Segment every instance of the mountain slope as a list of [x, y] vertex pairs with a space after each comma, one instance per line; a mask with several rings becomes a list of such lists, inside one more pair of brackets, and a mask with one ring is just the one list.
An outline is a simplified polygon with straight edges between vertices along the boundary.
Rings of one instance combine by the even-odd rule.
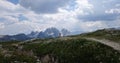
[[111, 47], [116, 50], [120, 52], [120, 44], [112, 41], [106, 40], [104, 38], [104, 40], [92, 38], [86, 38], [86, 39], [95, 41], [106, 45]]
[[83, 37], [91, 37], [99, 39], [105, 39], [116, 42], [120, 43], [120, 30], [118, 29], [112, 28], [108, 28], [110, 29], [106, 29], [98, 30], [94, 32], [86, 33], [80, 35]]
[[[119, 63], [120, 61], [120, 53], [116, 50], [115, 50], [112, 48], [108, 46], [92, 40], [88, 40], [80, 37], [81, 36], [76, 36], [72, 37], [64, 37], [52, 39], [39, 39], [27, 41], [26, 42], [6, 44], [5, 43], [3, 44], [1, 43], [0, 56], [1, 60], [0, 58], [1, 63], [5, 63], [7, 61], [8, 63], [12, 62], [13, 63], [16, 61], [19, 63], [24, 63], [22, 62], [30, 63], [34, 63], [38, 62], [43, 63]], [[7, 52], [2, 52], [5, 50]], [[13, 58], [15, 59], [12, 59]]]
[[30, 39], [32, 39], [24, 34], [18, 34], [16, 35], [11, 35], [13, 36], [7, 35], [6, 35], [0, 38], [1, 43], [3, 41], [8, 41], [15, 40], [22, 41]]

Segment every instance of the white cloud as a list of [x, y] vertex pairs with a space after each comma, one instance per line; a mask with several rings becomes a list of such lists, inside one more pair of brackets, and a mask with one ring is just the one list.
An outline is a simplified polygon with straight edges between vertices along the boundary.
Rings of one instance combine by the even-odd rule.
[[106, 10], [105, 13], [112, 14], [118, 14], [116, 13], [120, 14], [120, 8], [116, 8], [114, 9]]
[[[120, 7], [116, 7], [116, 4], [119, 4], [120, 2], [119, 0], [107, 0], [106, 2], [105, 0], [87, 0], [89, 2], [89, 4], [91, 4], [94, 7], [92, 8], [92, 13], [89, 13], [88, 15], [84, 15], [82, 16], [82, 15], [78, 15], [78, 19], [80, 19], [80, 20], [84, 20], [84, 21], [98, 21], [101, 20], [101, 21], [112, 21], [115, 20], [119, 16], [117, 13], [119, 13], [120, 10], [119, 9]], [[114, 13], [114, 14], [110, 14], [110, 13]], [[109, 9], [111, 9], [110, 11]], [[107, 10], [107, 11], [106, 11]], [[88, 12], [88, 11], [87, 11]], [[107, 13], [106, 13], [107, 12]], [[109, 13], [109, 14], [108, 13]]]
[[[49, 0], [51, 1], [43, 0], [35, 0], [37, 1], [29, 0], [20, 0], [21, 4], [21, 6], [19, 3], [16, 5], [12, 3], [5, 0], [0, 0], [0, 22], [3, 24], [0, 24], [0, 34], [9, 34], [26, 33], [30, 33], [32, 31], [40, 31], [45, 29], [49, 27], [55, 27], [59, 29], [64, 28], [66, 28], [71, 31], [80, 31], [78, 30], [85, 31], [92, 31], [94, 30], [103, 28], [108, 27], [120, 26], [119, 23], [120, 25], [119, 18], [120, 20], [119, 16], [116, 21], [116, 15], [112, 15], [112, 18], [109, 14], [104, 16], [105, 10], [106, 10], [108, 10], [106, 12], [118, 13], [120, 10], [112, 8], [115, 10], [111, 10], [104, 8], [103, 8], [105, 5], [106, 7], [105, 3], [102, 8], [98, 6], [100, 6], [100, 4], [97, 5], [96, 2], [92, 1], [92, 4], [90, 1], [86, 0], [69, 0], [69, 3], [68, 0], [60, 0], [62, 1], [54, 0]], [[26, 20], [19, 21], [19, 16], [21, 15], [28, 19]], [[86, 20], [83, 20], [83, 18], [78, 19], [77, 16], [84, 17], [85, 17]], [[110, 16], [112, 19], [112, 21], [111, 22], [107, 21]], [[55, 6], [57, 1], [58, 5], [59, 6]], [[99, 19], [95, 19], [96, 15]], [[90, 16], [91, 20], [90, 20], [88, 16]], [[101, 11], [100, 9], [103, 9], [101, 13]], [[45, 7], [46, 9], [44, 9], [44, 5]], [[102, 18], [99, 16], [103, 16]], [[40, 8], [40, 9], [37, 8], [41, 7]], [[48, 9], [50, 11], [47, 11]], [[108, 16], [108, 18], [105, 17]], [[109, 8], [111, 9], [111, 7]], [[43, 10], [47, 10], [45, 11]], [[104, 10], [104, 14], [103, 12]], [[93, 17], [94, 19], [92, 19]], [[54, 4], [51, 4], [52, 3]], [[118, 5], [117, 6], [118, 8]], [[23, 6], [25, 7], [22, 7]], [[51, 9], [52, 8], [54, 9]], [[91, 17], [92, 15], [92, 18]]]
[[18, 18], [17, 18], [10, 16], [0, 16], [0, 18], [3, 24], [4, 23], [6, 25], [12, 24], [18, 22]]
[[120, 27], [120, 17], [115, 20], [110, 22], [104, 22], [104, 24], [106, 24], [108, 28], [114, 27], [118, 28], [116, 27]]
[[1, 16], [6, 15], [16, 15], [20, 13], [24, 13], [27, 12], [23, 7], [19, 5], [20, 4], [15, 5], [12, 3], [5, 0], [0, 0], [0, 10], [1, 14], [0, 15], [3, 15]]
[[[11, 34], [12, 35], [20, 33], [27, 33], [25, 34], [32, 32], [30, 31], [34, 30], [34, 28], [38, 28], [35, 26], [39, 25], [37, 23], [33, 23], [26, 21], [22, 22], [20, 22], [9, 25], [7, 25], [3, 28], [1, 29], [0, 34], [3, 34], [1, 35], [6, 34], [4, 35]], [[33, 27], [33, 26], [34, 26], [35, 27]]]
[[98, 29], [102, 29], [108, 26], [103, 22], [101, 21], [90, 21], [86, 22], [82, 21], [78, 21], [80, 22], [77, 22], [75, 27], [77, 27], [77, 28], [73, 30], [85, 32], [90, 31], [88, 32], [93, 31], [94, 31]]
[[0, 23], [0, 29], [3, 29], [5, 27], [4, 24], [5, 23]]
[[21, 5], [26, 8], [32, 10], [37, 13], [42, 13], [40, 14], [45, 13], [56, 13], [57, 12], [59, 7], [62, 7], [66, 5], [70, 0], [59, 0], [61, 1], [55, 0], [35, 0], [33, 3], [33, 0], [20, 0], [20, 5]]
[[117, 4], [114, 6], [119, 7], [120, 7], [120, 4]]

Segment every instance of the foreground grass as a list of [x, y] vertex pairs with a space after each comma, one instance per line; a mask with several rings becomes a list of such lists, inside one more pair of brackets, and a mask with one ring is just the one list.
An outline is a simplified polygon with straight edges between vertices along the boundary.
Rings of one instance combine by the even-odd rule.
[[[25, 48], [24, 46], [24, 50], [28, 51], [32, 50], [38, 58], [42, 61], [42, 59], [46, 57], [47, 55], [49, 56], [49, 60], [46, 60], [46, 61], [54, 63], [56, 62], [61, 63], [119, 63], [120, 61], [120, 53], [107, 46], [96, 42], [83, 39], [69, 39], [67, 40], [53, 40], [52, 42], [48, 43], [42, 43], [42, 42], [38, 44], [39, 43], [33, 44], [24, 44]], [[53, 57], [54, 61], [52, 61], [52, 59]], [[51, 58], [51, 62], [50, 60]], [[44, 61], [42, 62], [44, 63]]]
[[105, 45], [101, 44], [97, 42], [84, 39], [81, 38], [77, 36], [77, 37], [66, 38], [46, 39], [39, 39], [18, 44], [20, 43], [16, 42], [7, 43], [1, 43], [2, 46], [0, 48], [0, 63], [26, 63], [24, 62], [29, 63], [38, 63], [36, 62], [43, 63], [57, 63], [55, 62], [60, 63], [120, 63], [120, 53], [117, 51], [113, 49], [112, 48]]

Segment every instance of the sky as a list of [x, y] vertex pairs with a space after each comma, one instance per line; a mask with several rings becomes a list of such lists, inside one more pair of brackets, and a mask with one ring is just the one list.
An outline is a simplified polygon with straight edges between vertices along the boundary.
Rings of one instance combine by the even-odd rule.
[[27, 34], [31, 32], [32, 31], [41, 31], [46, 29], [47, 28], [51, 27], [55, 27], [59, 29], [65, 28], [71, 31], [72, 32], [78, 31], [87, 32], [93, 31], [99, 29], [116, 27], [120, 27], [120, 1], [118, 0], [33, 0], [0, 0], [0, 35], [12, 35], [20, 33], [24, 33]]

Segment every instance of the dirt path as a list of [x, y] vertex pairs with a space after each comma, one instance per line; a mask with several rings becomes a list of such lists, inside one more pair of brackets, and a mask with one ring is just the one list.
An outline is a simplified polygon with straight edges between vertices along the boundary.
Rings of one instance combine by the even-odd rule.
[[107, 40], [103, 39], [99, 40], [101, 39], [91, 38], [87, 38], [85, 39], [96, 41], [109, 46], [115, 49], [116, 51], [117, 49], [120, 53], [120, 44], [118, 43]]

